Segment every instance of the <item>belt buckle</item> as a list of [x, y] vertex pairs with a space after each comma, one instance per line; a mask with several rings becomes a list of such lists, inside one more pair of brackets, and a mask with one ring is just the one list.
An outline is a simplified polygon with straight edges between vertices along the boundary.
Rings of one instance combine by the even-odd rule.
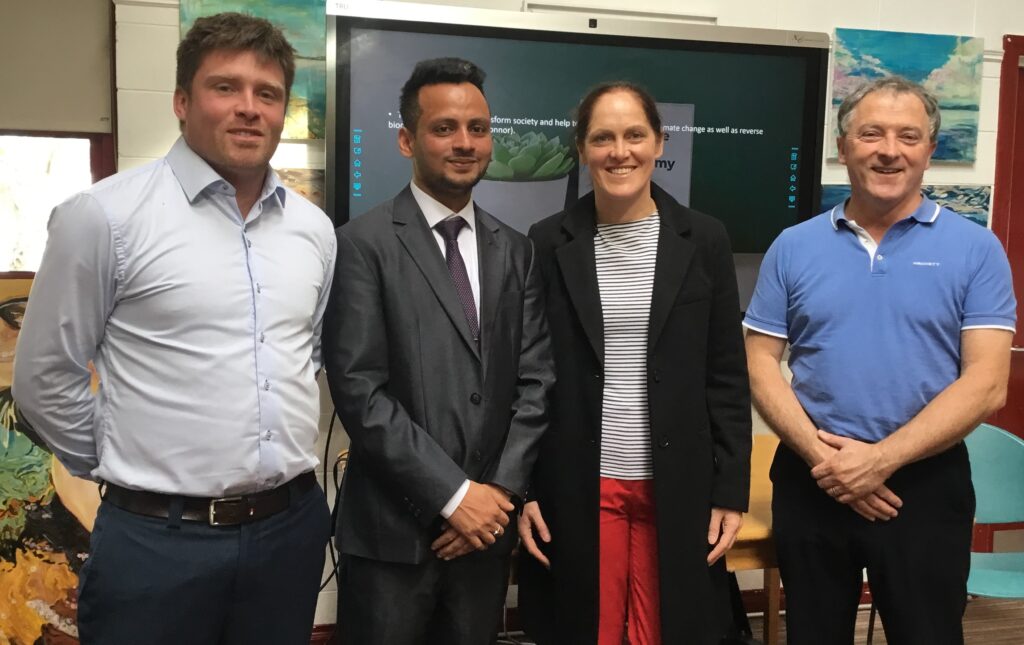
[[234, 496], [232, 497], [226, 497], [211, 499], [209, 503], [208, 520], [210, 526], [218, 526], [223, 525], [216, 520], [216, 506], [220, 503], [225, 503], [240, 502], [243, 500], [243, 496]]

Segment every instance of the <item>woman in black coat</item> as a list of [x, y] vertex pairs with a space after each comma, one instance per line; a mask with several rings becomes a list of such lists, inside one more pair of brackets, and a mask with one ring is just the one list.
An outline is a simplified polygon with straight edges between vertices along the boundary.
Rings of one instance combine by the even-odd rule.
[[598, 86], [580, 102], [576, 140], [581, 161], [588, 165], [595, 189], [572, 208], [537, 223], [530, 231], [545, 284], [547, 309], [558, 376], [551, 403], [552, 422], [543, 442], [519, 528], [523, 544], [520, 566], [520, 606], [527, 633], [543, 645], [621, 645], [624, 622], [632, 645], [713, 644], [726, 632], [729, 614], [723, 555], [734, 541], [748, 502], [751, 420], [735, 271], [728, 236], [719, 221], [682, 206], [649, 179], [663, 147], [660, 119], [653, 99], [638, 86], [621, 82]]

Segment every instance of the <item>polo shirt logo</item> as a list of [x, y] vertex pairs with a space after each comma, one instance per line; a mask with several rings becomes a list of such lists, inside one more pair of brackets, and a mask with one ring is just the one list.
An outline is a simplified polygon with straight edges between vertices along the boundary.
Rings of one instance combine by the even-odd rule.
[[940, 262], [926, 261], [913, 261], [911, 265], [917, 266], [936, 267], [940, 266]]

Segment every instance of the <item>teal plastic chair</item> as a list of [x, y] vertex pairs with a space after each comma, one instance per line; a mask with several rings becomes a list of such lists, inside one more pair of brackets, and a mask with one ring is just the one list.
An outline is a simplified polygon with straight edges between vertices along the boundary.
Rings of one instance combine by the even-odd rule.
[[[994, 524], [1024, 522], [1024, 440], [1000, 428], [987, 424], [982, 424], [965, 439], [970, 457], [973, 483], [977, 500], [975, 519], [977, 524]], [[999, 598], [1024, 598], [1024, 552], [992, 553], [972, 552], [970, 573], [967, 585], [968, 593], [972, 595]]]

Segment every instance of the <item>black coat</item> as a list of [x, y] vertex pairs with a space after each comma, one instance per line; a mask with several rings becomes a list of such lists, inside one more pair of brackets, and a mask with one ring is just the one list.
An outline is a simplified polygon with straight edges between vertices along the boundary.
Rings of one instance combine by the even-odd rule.
[[[711, 569], [706, 565], [708, 527], [711, 506], [747, 510], [751, 437], [750, 403], [733, 256], [725, 229], [717, 220], [679, 205], [667, 192], [651, 185], [661, 222], [650, 314], [648, 348], [648, 387], [658, 532], [662, 638], [665, 645], [717, 643], [729, 615], [724, 559]], [[541, 643], [591, 645], [597, 641], [600, 429], [602, 403], [603, 327], [594, 253], [595, 204], [592, 192], [572, 208], [537, 223], [530, 231], [545, 284], [547, 309], [558, 377], [551, 403], [551, 425], [543, 440], [528, 496], [538, 502], [552, 534], [552, 543], [540, 545], [553, 563], [549, 572], [523, 550], [520, 562], [520, 605], [526, 631]]]

